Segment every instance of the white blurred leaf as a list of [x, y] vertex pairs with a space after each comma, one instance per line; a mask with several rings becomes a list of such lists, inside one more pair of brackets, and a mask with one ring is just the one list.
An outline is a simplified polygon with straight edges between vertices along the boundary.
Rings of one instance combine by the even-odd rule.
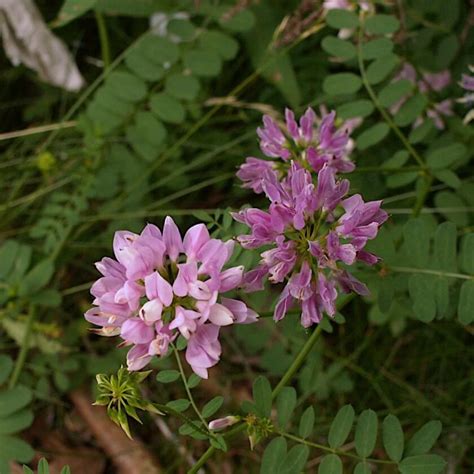
[[6, 55], [15, 66], [22, 64], [36, 71], [42, 80], [56, 86], [72, 91], [79, 90], [84, 84], [84, 80], [64, 43], [49, 30], [36, 6], [32, 0], [0, 0], [0, 30]]

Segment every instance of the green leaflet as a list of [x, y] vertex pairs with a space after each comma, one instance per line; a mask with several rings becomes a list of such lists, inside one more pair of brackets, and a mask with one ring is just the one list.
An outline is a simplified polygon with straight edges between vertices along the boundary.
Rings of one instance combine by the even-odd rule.
[[413, 311], [415, 316], [420, 320], [424, 322], [429, 322], [433, 320], [436, 314], [436, 299], [435, 295], [436, 283], [436, 277], [431, 275], [417, 274], [412, 274], [409, 279], [408, 284], [410, 295], [413, 301]]
[[110, 88], [112, 94], [116, 96], [116, 98], [129, 102], [137, 102], [141, 100], [145, 97], [147, 90], [146, 84], [139, 78], [125, 71], [117, 71], [110, 74], [107, 79], [105, 84]]
[[186, 52], [183, 56], [183, 60], [185, 67], [189, 69], [194, 74], [201, 77], [210, 77], [218, 75], [221, 71], [222, 63], [218, 54], [211, 50], [206, 50], [193, 50]]
[[400, 422], [396, 416], [392, 415], [388, 415], [383, 422], [383, 441], [384, 447], [390, 459], [396, 462], [400, 461], [402, 457], [404, 448], [404, 436], [402, 428]]
[[175, 18], [170, 21], [167, 26], [167, 30], [171, 37], [177, 37], [184, 41], [190, 41], [194, 39], [196, 35], [196, 28], [193, 23], [187, 20], [181, 19], [177, 19]]
[[462, 284], [460, 293], [458, 309], [458, 317], [460, 322], [465, 325], [472, 323], [474, 320], [474, 280], [469, 280], [471, 281], [466, 281]]
[[232, 60], [236, 55], [239, 48], [239, 43], [231, 36], [217, 30], [206, 30], [199, 37], [199, 41], [202, 47], [207, 50], [211, 50], [215, 52], [224, 60]]
[[315, 418], [314, 411], [313, 407], [309, 406], [303, 413], [300, 419], [299, 429], [298, 432], [300, 437], [305, 438], [309, 437], [313, 430]]
[[405, 458], [399, 465], [399, 469], [402, 474], [437, 474], [443, 471], [446, 465], [446, 463], [440, 456], [436, 455], [422, 455], [418, 456], [414, 456]]
[[442, 426], [440, 421], [435, 420], [427, 423], [418, 430], [407, 443], [404, 453], [404, 457], [425, 454], [431, 449], [441, 433]]
[[165, 92], [172, 96], [176, 98], [190, 101], [196, 98], [200, 90], [200, 84], [198, 79], [192, 76], [180, 74], [172, 74], [167, 77], [165, 84]]
[[343, 40], [334, 36], [326, 36], [321, 43], [322, 48], [327, 52], [332, 55], [342, 59], [347, 60], [352, 58], [356, 56], [357, 52], [355, 46], [351, 42]]
[[417, 94], [408, 99], [401, 107], [399, 111], [395, 114], [394, 120], [397, 125], [401, 127], [407, 126], [413, 123], [417, 118], [421, 116], [427, 106], [428, 102], [425, 96], [421, 94]]
[[328, 443], [331, 448], [338, 448], [342, 446], [345, 442], [352, 428], [354, 421], [355, 414], [352, 405], [346, 405], [340, 409], [336, 415], [331, 425], [328, 438]]
[[331, 9], [326, 16], [326, 21], [328, 25], [334, 28], [340, 29], [353, 28], [357, 27], [359, 22], [357, 15], [351, 11], [347, 10], [339, 9]]
[[269, 417], [271, 412], [272, 400], [272, 392], [269, 380], [262, 376], [259, 376], [255, 381], [253, 385], [253, 397], [256, 407], [258, 414], [263, 417]]
[[182, 123], [185, 118], [186, 112], [180, 101], [173, 97], [165, 93], [159, 93], [151, 96], [149, 105], [152, 113], [160, 119], [166, 122], [176, 124]]
[[283, 461], [286, 455], [287, 445], [285, 438], [281, 437], [277, 437], [271, 441], [267, 446], [263, 454], [262, 461], [260, 468], [260, 474], [275, 474], [275, 472], [278, 472], [278, 468]]
[[380, 142], [386, 137], [390, 130], [389, 126], [384, 123], [377, 123], [364, 131], [358, 136], [356, 140], [357, 146], [360, 150], [364, 150]]
[[362, 457], [369, 457], [375, 447], [377, 436], [378, 425], [377, 416], [374, 411], [369, 409], [362, 412], [359, 416], [357, 423], [355, 435], [355, 446], [358, 455]]
[[296, 390], [292, 387], [284, 387], [281, 391], [277, 398], [276, 404], [278, 417], [278, 424], [280, 428], [284, 429], [290, 420], [294, 409], [296, 407], [297, 397]]
[[372, 101], [365, 99], [362, 99], [351, 102], [345, 103], [340, 106], [336, 109], [338, 117], [345, 120], [351, 118], [360, 117], [364, 118], [370, 115], [374, 110], [374, 106]]
[[434, 246], [433, 251], [437, 267], [445, 271], [453, 272], [457, 272], [457, 228], [453, 223], [445, 222], [438, 226], [434, 238]]
[[360, 77], [355, 74], [351, 73], [339, 73], [330, 75], [325, 78], [323, 84], [323, 90], [328, 94], [338, 96], [336, 95], [352, 94], [356, 92], [360, 89], [362, 85], [362, 81]]
[[246, 9], [241, 9], [234, 14], [229, 16], [220, 15], [219, 23], [223, 28], [233, 32], [245, 32], [251, 30], [254, 26], [256, 22], [256, 17], [252, 10]]
[[389, 38], [380, 38], [374, 39], [362, 45], [362, 55], [363, 59], [367, 60], [380, 58], [385, 56], [392, 52], [394, 44]]
[[205, 404], [202, 410], [202, 414], [204, 418], [207, 418], [213, 415], [219, 410], [222, 405], [225, 399], [221, 396], [217, 396]]
[[299, 444], [292, 447], [288, 452], [286, 456], [280, 466], [279, 465], [278, 474], [292, 474], [296, 472], [300, 472], [303, 470], [308, 458], [309, 454], [309, 450], [308, 446]]
[[396, 32], [399, 28], [400, 24], [397, 18], [391, 15], [381, 14], [376, 14], [368, 18], [365, 23], [365, 28], [368, 33], [376, 35], [379, 34], [387, 34]]
[[461, 252], [460, 255], [460, 265], [462, 270], [471, 275], [474, 275], [474, 232], [466, 235], [462, 238]]
[[22, 280], [19, 287], [18, 292], [19, 295], [24, 297], [25, 296], [31, 295], [37, 292], [47, 284], [52, 277], [54, 272], [54, 266], [53, 262], [49, 259], [45, 259], [32, 268], [25, 276]]
[[467, 205], [459, 195], [451, 191], [441, 191], [436, 194], [434, 200], [436, 208], [439, 208], [439, 212], [448, 220], [461, 227], [467, 225], [469, 221], [467, 213], [462, 210]]
[[322, 460], [318, 469], [318, 474], [343, 474], [343, 465], [341, 460], [338, 455], [332, 454], [324, 456]]
[[384, 56], [374, 60], [373, 62], [368, 65], [366, 72], [367, 79], [370, 84], [377, 84], [381, 82], [388, 77], [388, 76], [394, 69], [398, 64], [400, 60], [395, 54], [390, 53]]
[[430, 168], [435, 169], [442, 169], [451, 167], [455, 163], [463, 159], [467, 151], [465, 145], [458, 143], [454, 143], [443, 147], [437, 148], [430, 152], [427, 156], [427, 163]]
[[407, 80], [403, 79], [395, 82], [392, 82], [387, 85], [380, 91], [378, 95], [378, 99], [381, 105], [385, 107], [388, 107], [394, 104], [408, 94], [413, 88], [412, 83]]
[[175, 370], [161, 370], [156, 376], [156, 381], [160, 383], [170, 383], [175, 381], [179, 379], [180, 375], [179, 371]]
[[166, 406], [180, 413], [186, 411], [190, 406], [191, 405], [189, 400], [187, 399], [176, 399], [178, 400], [173, 400], [167, 403]]
[[[29, 462], [32, 458], [34, 454], [33, 448], [27, 443], [15, 435], [19, 432], [30, 426], [33, 421], [33, 414], [29, 406], [32, 399], [32, 393], [30, 389], [18, 384], [15, 388], [0, 390], [0, 441], [1, 445], [0, 456], [0, 466], [6, 464], [10, 461]], [[9, 362], [4, 356], [0, 361], [0, 378], [5, 381], [9, 375], [12, 366], [11, 359]]]

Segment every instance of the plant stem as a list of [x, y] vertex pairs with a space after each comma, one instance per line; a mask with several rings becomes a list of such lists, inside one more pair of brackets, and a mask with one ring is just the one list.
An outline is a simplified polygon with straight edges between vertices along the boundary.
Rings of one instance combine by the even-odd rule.
[[17, 383], [22, 370], [25, 363], [27, 354], [29, 349], [29, 345], [31, 336], [32, 328], [36, 313], [36, 308], [34, 305], [30, 305], [29, 309], [29, 313], [26, 324], [25, 333], [21, 344], [21, 348], [15, 363], [15, 366], [9, 380], [8, 387], [10, 389], [14, 387]]
[[3, 133], [0, 134], [0, 141], [10, 139], [38, 134], [59, 129], [69, 128], [77, 126], [77, 121], [68, 121], [66, 122], [62, 122], [33, 127], [28, 128], [26, 129]]
[[229, 174], [220, 175], [216, 177], [208, 179], [194, 185], [181, 190], [174, 193], [153, 203], [153, 207], [147, 208], [142, 211], [123, 213], [119, 213], [93, 216], [89, 218], [85, 218], [83, 222], [93, 222], [102, 220], [125, 219], [133, 219], [141, 217], [163, 216], [164, 212], [159, 207], [169, 202], [183, 197], [199, 190], [220, 182], [227, 180], [235, 174], [233, 173], [227, 173]]
[[449, 278], [453, 278], [469, 280], [474, 280], [474, 276], [465, 274], [449, 272], [445, 272], [441, 271], [426, 269], [421, 269], [409, 267], [396, 266], [392, 266], [388, 269], [396, 272], [409, 273], [419, 273], [432, 275]]
[[100, 41], [102, 58], [103, 62], [103, 69], [105, 70], [109, 68], [110, 64], [110, 46], [108, 33], [105, 21], [103, 15], [99, 11], [95, 10], [95, 15], [99, 36]]
[[81, 284], [62, 290], [61, 295], [66, 296], [71, 295], [82, 291], [89, 290], [95, 281], [90, 281], [85, 283]]
[[176, 359], [184, 386], [190, 402], [195, 412], [205, 428], [207, 430], [207, 423], [198, 408], [195, 402], [190, 389], [188, 385], [186, 377], [179, 355], [178, 351], [174, 345], [172, 345], [174, 354]]
[[152, 404], [159, 410], [169, 415], [175, 416], [192, 427], [197, 431], [205, 435], [209, 435], [208, 431], [204, 428], [203, 428], [198, 425], [192, 420], [182, 413], [175, 410], [166, 405], [155, 403]]
[[63, 179], [43, 188], [39, 188], [35, 191], [29, 194], [23, 196], [13, 201], [8, 202], [0, 208], [0, 213], [8, 209], [24, 204], [29, 203], [50, 192], [56, 190], [72, 181], [72, 177], [67, 177]]
[[314, 346], [320, 335], [322, 331], [322, 326], [318, 325], [304, 345], [289, 368], [287, 370], [277, 385], [272, 392], [272, 401], [276, 398], [285, 385], [292, 379], [295, 374], [300, 368], [307, 356]]
[[413, 209], [412, 214], [415, 218], [419, 215], [422, 210], [423, 206], [430, 191], [433, 180], [433, 176], [425, 175], [424, 177], [423, 188], [418, 196]]
[[405, 136], [394, 122], [390, 116], [380, 103], [371, 86], [368, 81], [362, 56], [362, 47], [363, 25], [363, 15], [362, 13], [360, 18], [361, 26], [359, 29], [357, 49], [358, 63], [362, 81], [367, 92], [375, 106], [386, 122], [398, 137], [409, 152], [418, 163], [422, 169], [426, 170], [426, 165], [422, 158], [409, 142]]
[[339, 455], [353, 458], [358, 460], [363, 461], [381, 464], [397, 464], [393, 461], [387, 460], [382, 460], [371, 458], [363, 458], [354, 454], [343, 451], [338, 449], [334, 449], [327, 446], [311, 442], [304, 439], [288, 433], [277, 431], [274, 433], [286, 438], [302, 444], [322, 450], [328, 452]]

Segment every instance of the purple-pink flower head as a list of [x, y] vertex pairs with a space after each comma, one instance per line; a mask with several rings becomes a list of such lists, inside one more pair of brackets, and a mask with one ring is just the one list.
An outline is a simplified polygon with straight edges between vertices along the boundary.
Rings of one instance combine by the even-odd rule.
[[259, 266], [244, 276], [244, 286], [249, 292], [261, 289], [266, 278], [272, 283], [284, 283], [285, 286], [276, 306], [274, 316], [275, 321], [282, 319], [290, 308], [296, 304], [301, 306], [301, 323], [306, 327], [319, 322], [324, 313], [334, 317], [338, 286], [344, 291], [352, 291], [366, 295], [367, 288], [347, 271], [345, 267], [359, 261], [373, 266], [379, 258], [363, 249], [368, 241], [376, 237], [379, 227], [387, 218], [387, 214], [381, 208], [381, 201], [365, 202], [359, 194], [346, 198], [350, 182], [338, 178], [333, 169], [327, 164], [318, 172], [317, 185], [313, 184], [310, 171], [292, 165], [287, 176], [280, 181], [270, 182], [272, 190], [264, 189], [271, 202], [268, 211], [245, 209], [233, 217], [250, 227], [250, 234], [238, 236], [238, 240], [244, 248], [267, 247], [261, 254]]
[[228, 298], [220, 298], [220, 294], [241, 286], [244, 268], [240, 266], [224, 269], [233, 252], [233, 243], [211, 238], [205, 224], [198, 224], [190, 228], [183, 237], [171, 217], [166, 217], [162, 232], [154, 225], [148, 224], [139, 235], [125, 230], [116, 232], [113, 246], [116, 260], [106, 257], [95, 265], [103, 276], [91, 287], [94, 307], [85, 313], [85, 318], [91, 323], [101, 327], [99, 333], [103, 335], [120, 335], [127, 345], [131, 345], [127, 360], [129, 370], [140, 370], [155, 356], [163, 356], [168, 352], [169, 346], [180, 334], [187, 340], [186, 359], [195, 373], [204, 378], [208, 376], [207, 370], [219, 361], [221, 349], [218, 339], [220, 327], [236, 323], [243, 324], [255, 322], [258, 315], [241, 301]]
[[243, 182], [243, 186], [252, 189], [258, 194], [264, 191], [264, 182], [273, 178], [279, 178], [287, 174], [290, 162], [295, 162], [301, 167], [318, 172], [326, 164], [339, 172], [351, 172], [354, 168], [354, 164], [347, 158], [354, 144], [349, 138], [349, 134], [352, 130], [354, 124], [341, 123], [337, 126], [335, 112], [325, 113], [320, 119], [310, 106], [297, 122], [294, 112], [289, 109], [285, 109], [285, 124], [279, 124], [271, 116], [263, 115], [263, 126], [256, 129], [260, 140], [260, 148], [267, 157], [280, 159], [283, 161], [272, 161], [249, 157], [236, 174]]
[[[464, 97], [457, 99], [457, 101], [466, 105], [470, 109], [466, 115], [464, 119], [464, 123], [468, 123], [474, 119], [474, 75], [462, 74], [461, 80], [459, 84], [466, 92]], [[469, 70], [474, 74], [474, 66], [469, 66]]]
[[[333, 157], [343, 157], [343, 150], [347, 143], [347, 136], [339, 133], [334, 125], [334, 113], [327, 114], [320, 123], [318, 129], [314, 129], [315, 113], [310, 108], [297, 124], [291, 111], [286, 111], [286, 128], [284, 133], [268, 116], [264, 121], [265, 127], [258, 132], [262, 142], [262, 149], [285, 160], [286, 173], [278, 173], [277, 167], [263, 168], [260, 174], [255, 172], [252, 184], [246, 183], [256, 191], [264, 193], [270, 202], [266, 210], [247, 208], [233, 214], [234, 218], [249, 227], [249, 233], [237, 237], [238, 242], [246, 249], [263, 248], [258, 266], [244, 275], [243, 284], [247, 291], [262, 290], [265, 281], [285, 285], [275, 308], [274, 319], [278, 321], [283, 318], [291, 307], [298, 305], [301, 309], [301, 324], [306, 327], [319, 322], [324, 314], [334, 317], [336, 310], [335, 303], [339, 290], [367, 295], [367, 287], [350, 274], [347, 267], [359, 261], [371, 266], [378, 262], [378, 258], [364, 249], [368, 241], [375, 238], [379, 228], [387, 218], [387, 214], [381, 208], [381, 201], [365, 202], [359, 194], [348, 197], [349, 181], [339, 177], [338, 172], [353, 170], [334, 165]], [[239, 171], [241, 179], [245, 169], [246, 177], [250, 177], [248, 166], [253, 166], [248, 161]], [[324, 147], [326, 158], [320, 152]]]

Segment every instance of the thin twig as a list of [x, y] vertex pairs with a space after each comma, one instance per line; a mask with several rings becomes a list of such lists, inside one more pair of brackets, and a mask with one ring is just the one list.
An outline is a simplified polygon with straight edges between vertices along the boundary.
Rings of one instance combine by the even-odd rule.
[[0, 141], [21, 137], [44, 133], [47, 132], [62, 129], [75, 127], [78, 122], [74, 120], [75, 121], [67, 121], [45, 125], [35, 127], [31, 127], [26, 129], [9, 132], [1, 133], [0, 136]]

